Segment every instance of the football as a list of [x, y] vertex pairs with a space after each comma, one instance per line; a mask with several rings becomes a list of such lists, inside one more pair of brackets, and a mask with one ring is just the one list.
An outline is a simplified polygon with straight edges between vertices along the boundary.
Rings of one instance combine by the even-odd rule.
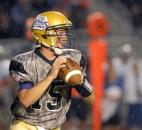
[[83, 73], [80, 66], [77, 64], [79, 63], [77, 63], [71, 59], [68, 58], [66, 63], [66, 67], [61, 68], [59, 71], [58, 75], [59, 79], [60, 79], [66, 82], [67, 83], [71, 84], [72, 85], [78, 85], [82, 83], [83, 79]]

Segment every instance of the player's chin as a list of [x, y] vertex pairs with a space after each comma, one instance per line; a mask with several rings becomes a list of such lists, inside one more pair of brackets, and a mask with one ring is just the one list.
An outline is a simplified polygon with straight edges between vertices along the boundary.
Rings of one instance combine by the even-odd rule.
[[67, 46], [67, 42], [65, 41], [61, 41], [63, 42], [60, 42], [57, 44], [59, 49], [60, 47], [62, 49], [66, 47]]

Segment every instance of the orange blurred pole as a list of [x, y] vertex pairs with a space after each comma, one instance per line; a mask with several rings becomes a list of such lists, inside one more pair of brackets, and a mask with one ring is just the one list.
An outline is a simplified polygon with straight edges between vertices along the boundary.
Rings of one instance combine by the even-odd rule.
[[90, 15], [89, 16], [87, 20], [87, 27], [88, 33], [90, 36], [90, 40], [88, 44], [88, 57], [89, 61], [90, 77], [91, 82], [94, 88], [94, 90], [96, 98], [95, 102], [92, 106], [92, 121], [93, 127], [92, 125], [92, 130], [101, 130], [101, 110], [103, 94], [105, 79], [105, 65], [107, 58], [107, 41], [103, 38], [108, 34], [109, 26], [108, 20], [107, 18], [104, 14], [100, 12], [97, 12]]
[[101, 108], [103, 93], [104, 81], [105, 79], [104, 74], [104, 70], [107, 54], [107, 45], [106, 41], [102, 40], [92, 40], [94, 41], [90, 41], [88, 46], [89, 52], [89, 61], [90, 79], [95, 91], [95, 94], [96, 98], [95, 102], [92, 107], [92, 112], [93, 112], [92, 116], [93, 122], [92, 121], [93, 127], [92, 125], [93, 130], [101, 130]]

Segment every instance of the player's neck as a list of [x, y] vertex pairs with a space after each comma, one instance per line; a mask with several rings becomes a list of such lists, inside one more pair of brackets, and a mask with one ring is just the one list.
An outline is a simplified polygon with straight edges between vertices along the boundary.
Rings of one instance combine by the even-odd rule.
[[41, 49], [40, 47], [40, 51], [44, 57], [45, 56], [48, 60], [54, 60], [56, 57], [55, 53], [51, 50], [47, 48], [42, 47]]

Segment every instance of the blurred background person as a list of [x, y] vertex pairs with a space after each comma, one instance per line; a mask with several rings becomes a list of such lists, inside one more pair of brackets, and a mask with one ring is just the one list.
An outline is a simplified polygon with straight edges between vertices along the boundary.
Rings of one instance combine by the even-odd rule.
[[124, 117], [125, 125], [125, 129], [130, 130], [141, 130], [142, 128], [142, 123], [141, 125], [142, 120], [141, 115], [142, 117], [142, 63], [141, 59], [135, 56], [134, 55], [133, 48], [128, 44], [124, 44], [122, 47], [122, 63], [124, 84], [123, 100], [127, 110]]
[[8, 130], [9, 126], [10, 121], [11, 123], [11, 118], [10, 105], [14, 99], [16, 92], [17, 91], [14, 86], [15, 84], [11, 78], [10, 79], [9, 72], [9, 65], [10, 61], [9, 59], [5, 59], [0, 61], [0, 69], [1, 67], [0, 74], [0, 129], [7, 130]]
[[11, 18], [7, 15], [9, 14], [5, 12], [7, 12], [7, 8], [6, 10], [1, 4], [0, 7], [0, 38], [10, 38], [12, 34], [12, 30], [13, 32], [11, 24]]
[[14, 31], [13, 33], [14, 37], [22, 37], [24, 34], [24, 24], [26, 20], [26, 19], [28, 16], [31, 10], [29, 9], [31, 8], [30, 4], [28, 0], [17, 0], [15, 5], [11, 8], [10, 14], [11, 20], [12, 18], [13, 31]]
[[102, 120], [104, 128], [104, 130], [121, 130], [121, 113], [120, 115], [121, 107], [121, 103], [123, 87], [123, 81], [122, 77], [118, 75], [112, 60], [114, 60], [110, 58], [107, 63], [106, 76], [105, 84], [104, 95], [102, 105]]

